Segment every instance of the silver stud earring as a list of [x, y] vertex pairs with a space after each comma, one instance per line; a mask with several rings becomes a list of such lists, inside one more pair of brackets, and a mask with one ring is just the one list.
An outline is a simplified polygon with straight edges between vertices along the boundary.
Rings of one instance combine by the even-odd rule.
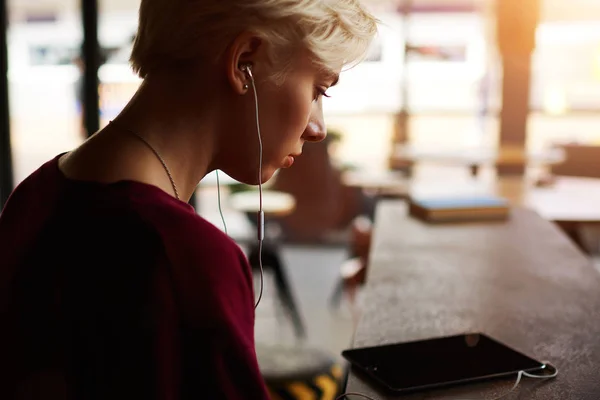
[[248, 90], [249, 89], [249, 85], [248, 84], [244, 84], [243, 87], [244, 90]]

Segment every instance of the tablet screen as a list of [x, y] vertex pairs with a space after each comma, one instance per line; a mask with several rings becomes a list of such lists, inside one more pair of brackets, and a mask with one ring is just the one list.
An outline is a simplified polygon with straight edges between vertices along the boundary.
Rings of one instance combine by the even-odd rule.
[[468, 334], [463, 335], [359, 349], [347, 350], [341, 353], [347, 360], [367, 373], [391, 390], [400, 391], [434, 387], [489, 378], [496, 376], [503, 376], [523, 370], [529, 372], [544, 368], [543, 364], [483, 334]]

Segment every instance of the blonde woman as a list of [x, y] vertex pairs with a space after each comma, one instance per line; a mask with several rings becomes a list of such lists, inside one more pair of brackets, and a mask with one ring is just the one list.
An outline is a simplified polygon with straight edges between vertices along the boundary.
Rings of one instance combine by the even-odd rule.
[[376, 20], [355, 0], [141, 0], [139, 29], [131, 57], [132, 68], [144, 79], [141, 87], [117, 119], [76, 149], [46, 163], [15, 190], [0, 217], [0, 308], [3, 325], [0, 336], [0, 399], [30, 399], [264, 399], [268, 395], [258, 369], [254, 345], [254, 297], [251, 271], [244, 255], [233, 241], [195, 213], [187, 203], [199, 181], [209, 172], [219, 168], [242, 183], [257, 184], [267, 181], [277, 169], [291, 166], [306, 142], [317, 142], [326, 137], [320, 102], [343, 68], [361, 59], [376, 31]]

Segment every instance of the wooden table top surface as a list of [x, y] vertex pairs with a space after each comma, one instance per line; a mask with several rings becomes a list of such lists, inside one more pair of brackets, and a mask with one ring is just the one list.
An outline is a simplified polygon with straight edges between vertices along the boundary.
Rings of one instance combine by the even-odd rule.
[[[559, 377], [546, 383], [524, 379], [513, 398], [548, 400], [598, 400], [600, 396], [600, 275], [588, 259], [552, 224], [531, 211], [515, 208], [508, 222], [430, 225], [408, 217], [405, 204], [400, 201], [382, 201], [378, 207], [362, 317], [355, 333], [354, 347], [371, 346], [472, 332], [483, 332], [535, 358], [552, 362], [560, 371]], [[445, 390], [412, 394], [401, 399], [492, 399], [510, 390], [516, 379], [504, 379]], [[384, 394], [358, 375], [351, 373], [347, 390], [366, 394], [378, 400], [397, 398]]]

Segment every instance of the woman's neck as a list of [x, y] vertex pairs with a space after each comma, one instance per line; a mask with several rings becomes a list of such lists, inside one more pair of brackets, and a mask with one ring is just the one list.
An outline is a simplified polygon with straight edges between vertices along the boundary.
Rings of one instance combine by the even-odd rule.
[[198, 97], [209, 98], [192, 93], [193, 88], [181, 86], [178, 80], [172, 81], [157, 78], [144, 81], [135, 95], [121, 113], [115, 118], [114, 122], [96, 134], [61, 162], [61, 168], [66, 175], [78, 179], [111, 182], [122, 180], [133, 180], [155, 185], [169, 193], [174, 194], [171, 183], [162, 164], [148, 147], [134, 135], [138, 135], [145, 139], [160, 156], [169, 170], [182, 201], [188, 201], [193, 194], [200, 180], [218, 164], [216, 158], [218, 143], [218, 110], [215, 110], [216, 105], [206, 101], [202, 104], [198, 104]]
[[190, 199], [199, 181], [214, 168], [217, 143], [217, 125], [215, 115], [210, 103], [198, 104], [198, 96], [193, 96], [190, 88], [181, 86], [183, 83], [151, 78], [143, 83], [136, 94], [115, 121], [117, 127], [130, 130], [143, 137], [162, 157], [170, 170], [182, 199]]

